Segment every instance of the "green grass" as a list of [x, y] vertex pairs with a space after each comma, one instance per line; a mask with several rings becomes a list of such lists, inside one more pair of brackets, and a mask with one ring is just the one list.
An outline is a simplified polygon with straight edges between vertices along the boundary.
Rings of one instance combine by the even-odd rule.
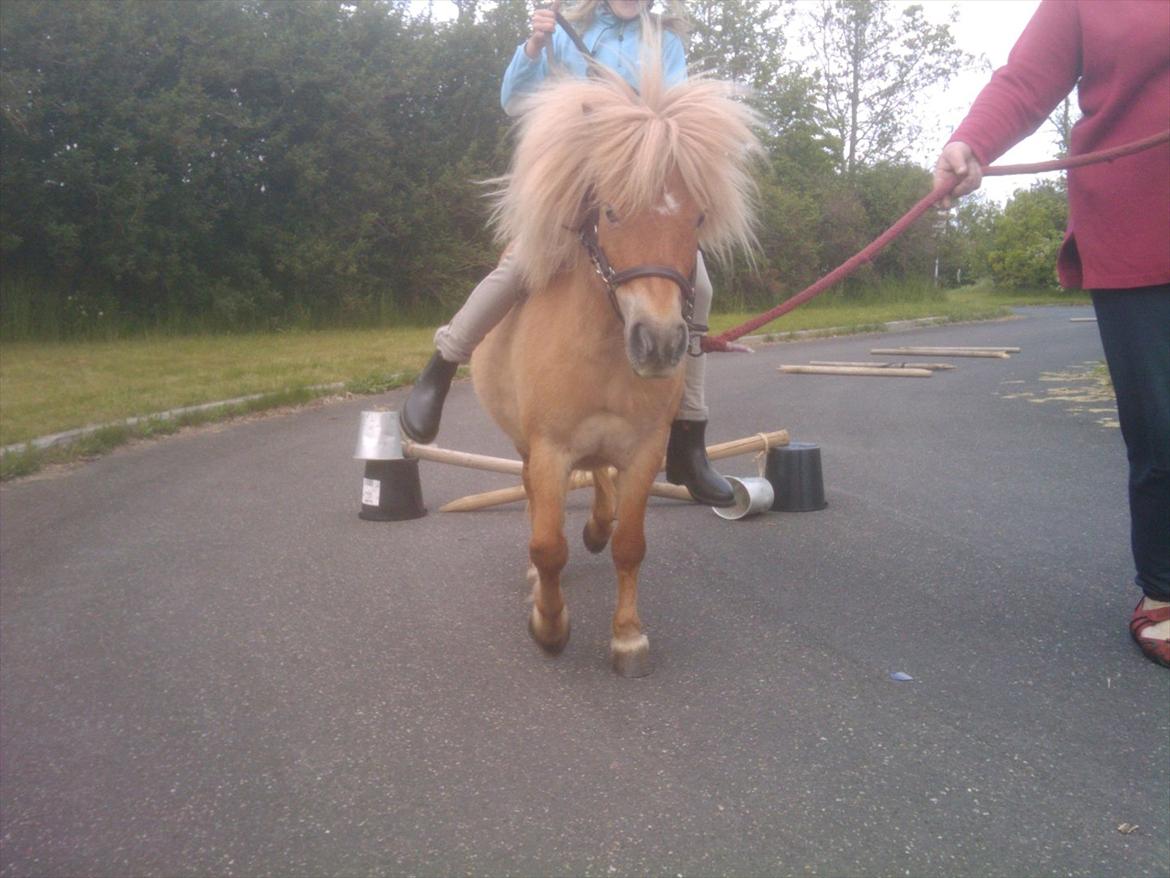
[[[981, 302], [957, 303], [949, 301], [938, 302], [848, 304], [836, 305], [830, 308], [818, 307], [799, 308], [755, 330], [753, 335], [780, 336], [786, 333], [841, 329], [846, 332], [873, 331], [892, 321], [937, 317], [949, 322], [991, 319], [1004, 316], [1009, 312], [1006, 306]], [[712, 314], [710, 322], [712, 334], [718, 334], [757, 315], [755, 313], [737, 313]]]
[[0, 447], [73, 428], [145, 416], [167, 410], [254, 394], [271, 394], [338, 382], [352, 384], [354, 392], [371, 392], [411, 379], [430, 354], [432, 329], [303, 332], [257, 335], [194, 336], [185, 338], [155, 337], [116, 341], [38, 343], [13, 341], [0, 346]]
[[[319, 386], [342, 383], [350, 393], [376, 393], [411, 382], [432, 351], [431, 328], [301, 331], [283, 333], [239, 335], [160, 336], [109, 341], [7, 342], [0, 346], [0, 446], [24, 443], [37, 437], [90, 425], [113, 424], [65, 448], [17, 451], [3, 456], [0, 479], [27, 475], [47, 463], [97, 456], [129, 440], [167, 434], [184, 426], [307, 401], [325, 393]], [[986, 289], [966, 288], [933, 298], [915, 297], [900, 303], [887, 294], [870, 303], [818, 302], [798, 309], [753, 333], [773, 337], [796, 331], [871, 331], [890, 321], [933, 316], [954, 322], [1002, 317], [1012, 305], [1082, 303], [1088, 298], [1073, 296], [998, 294]], [[163, 420], [147, 417], [159, 412], [256, 394], [261, 398], [230, 407]], [[712, 314], [712, 332], [716, 334], [755, 315], [746, 313]], [[121, 422], [134, 417], [149, 418], [128, 427]]]

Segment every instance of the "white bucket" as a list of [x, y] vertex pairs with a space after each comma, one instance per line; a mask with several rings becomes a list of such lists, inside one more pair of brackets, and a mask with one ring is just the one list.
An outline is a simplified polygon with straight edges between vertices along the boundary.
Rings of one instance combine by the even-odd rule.
[[712, 507], [716, 515], [727, 520], [738, 520], [770, 509], [774, 500], [774, 490], [772, 484], [766, 478], [756, 477], [739, 478], [725, 477], [732, 487], [735, 502], [733, 506], [724, 508]]

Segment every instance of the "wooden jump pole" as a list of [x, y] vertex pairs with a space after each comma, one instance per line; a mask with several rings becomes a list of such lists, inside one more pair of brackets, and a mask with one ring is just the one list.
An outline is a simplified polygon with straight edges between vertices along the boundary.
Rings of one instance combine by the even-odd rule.
[[522, 461], [447, 449], [432, 445], [424, 445], [403, 437], [402, 444], [404, 455], [408, 457], [476, 469], [504, 473], [518, 476], [522, 474]]
[[916, 368], [898, 368], [878, 366], [844, 366], [800, 365], [780, 365], [777, 371], [787, 374], [803, 374], [853, 376], [886, 377], [910, 377], [929, 378], [933, 376], [933, 372], [928, 369]]
[[[520, 461], [446, 449], [403, 440], [403, 449], [406, 456], [459, 466], [517, 475], [521, 474], [522, 465]], [[707, 446], [708, 459], [717, 460], [789, 444], [790, 438], [787, 430], [778, 430]], [[527, 498], [522, 485], [470, 495], [450, 502], [439, 508], [441, 512], [471, 511], [522, 500]], [[683, 487], [655, 481], [650, 492], [652, 496], [691, 501], [690, 493]], [[570, 490], [593, 485], [593, 472], [576, 470], [571, 474]]]
[[[440, 507], [439, 512], [468, 512], [521, 501], [527, 498], [523, 486], [513, 486], [506, 488], [474, 494], [452, 501]], [[693, 499], [685, 487], [661, 482], [654, 482], [650, 490], [651, 496], [693, 502]], [[593, 474], [576, 471], [570, 483], [570, 490], [592, 485], [592, 478], [578, 484], [576, 476], [589, 476]]]
[[915, 356], [939, 356], [989, 358], [1009, 358], [1010, 352], [1001, 348], [993, 349], [950, 348], [945, 347], [905, 347], [901, 348], [883, 348], [871, 349], [870, 353], [874, 355]]
[[925, 369], [933, 371], [946, 370], [953, 370], [957, 368], [955, 365], [947, 363], [909, 363], [905, 362], [895, 363], [878, 363], [870, 361], [815, 361], [810, 361], [810, 365], [821, 366], [884, 368], [908, 368]]

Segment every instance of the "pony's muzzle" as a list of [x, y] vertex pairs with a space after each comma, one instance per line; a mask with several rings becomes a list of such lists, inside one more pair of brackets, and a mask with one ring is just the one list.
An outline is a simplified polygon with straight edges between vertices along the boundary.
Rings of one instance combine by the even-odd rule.
[[688, 343], [688, 331], [685, 323], [678, 321], [660, 324], [648, 321], [636, 321], [629, 325], [626, 335], [627, 355], [635, 373], [644, 378], [664, 378], [673, 372], [686, 352]]

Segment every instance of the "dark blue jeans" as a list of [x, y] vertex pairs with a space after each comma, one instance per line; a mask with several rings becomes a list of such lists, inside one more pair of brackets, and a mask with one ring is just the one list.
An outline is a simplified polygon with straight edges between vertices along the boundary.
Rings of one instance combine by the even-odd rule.
[[1136, 581], [1147, 597], [1170, 602], [1170, 284], [1132, 289], [1091, 291], [1111, 379], [1116, 393], [1120, 424], [1128, 454], [1132, 549], [1137, 573]]

